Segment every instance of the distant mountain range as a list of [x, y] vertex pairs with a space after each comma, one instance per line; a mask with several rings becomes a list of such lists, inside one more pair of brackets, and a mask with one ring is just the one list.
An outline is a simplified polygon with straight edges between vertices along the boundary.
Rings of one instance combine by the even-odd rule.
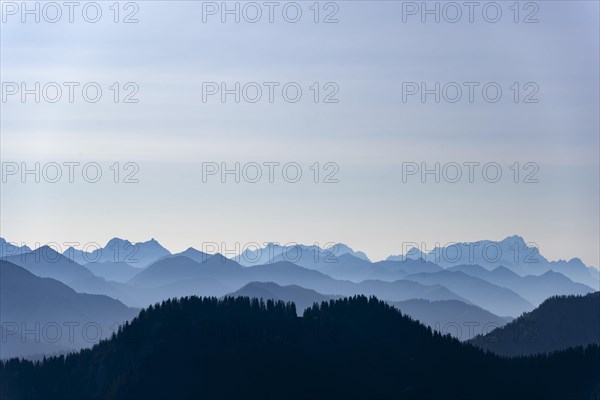
[[71, 247], [64, 251], [63, 255], [76, 262], [82, 265], [86, 264], [107, 262], [118, 263], [126, 263], [137, 268], [143, 268], [163, 257], [171, 255], [172, 254], [154, 239], [145, 242], [133, 243], [127, 240], [116, 238], [112, 238], [104, 247], [100, 247], [88, 252]]
[[[102, 249], [86, 253], [72, 249], [60, 254], [47, 245], [33, 250], [23, 245], [13, 247], [3, 239], [4, 253], [3, 260], [26, 270], [37, 277], [55, 279], [79, 293], [108, 296], [130, 307], [145, 307], [168, 299], [192, 295], [222, 297], [226, 295], [261, 297], [296, 302], [300, 313], [315, 302], [357, 295], [376, 296], [429, 326], [464, 340], [485, 331], [470, 328], [474, 326], [483, 329], [501, 327], [508, 321], [532, 310], [546, 299], [556, 295], [583, 295], [597, 291], [597, 287], [574, 280], [561, 272], [573, 265], [577, 273], [569, 272], [572, 277], [585, 270], [591, 283], [595, 282], [590, 268], [578, 269], [577, 263], [546, 262], [546, 267], [535, 271], [541, 273], [521, 275], [531, 271], [532, 266], [521, 263], [498, 266], [488, 263], [484, 266], [475, 264], [441, 265], [421, 258], [372, 262], [362, 253], [340, 244], [323, 249], [317, 246], [286, 247], [270, 244], [272, 255], [265, 260], [263, 252], [246, 254], [268, 262], [243, 265], [220, 254], [210, 254], [191, 248], [174, 255], [154, 240], [135, 244], [123, 239], [112, 239]], [[128, 264], [130, 254], [122, 252], [136, 248], [137, 263]], [[517, 236], [506, 239], [498, 248], [506, 248], [511, 239], [519, 241]], [[51, 301], [56, 301], [54, 292], [45, 293]], [[80, 264], [78, 260], [98, 260]], [[44, 287], [39, 287], [40, 295], [44, 295]], [[22, 286], [27, 294], [27, 283]]]
[[76, 293], [73, 289], [58, 281], [50, 278], [41, 278], [10, 262], [0, 261], [0, 324], [3, 334], [0, 349], [0, 357], [31, 356], [36, 354], [75, 350], [85, 347], [90, 347], [101, 339], [109, 337], [124, 322], [136, 316], [139, 310], [126, 307], [122, 303], [107, 296]]
[[409, 259], [421, 259], [435, 263], [445, 268], [463, 265], [478, 265], [489, 270], [502, 266], [521, 276], [530, 275], [538, 276], [550, 271], [558, 272], [568, 277], [572, 280], [592, 287], [596, 290], [600, 290], [600, 269], [586, 266], [578, 257], [570, 260], [549, 261], [539, 253], [539, 249], [531, 243], [527, 243], [522, 237], [515, 235], [499, 241], [481, 240], [483, 241], [457, 243], [442, 247], [437, 247], [428, 253], [424, 253], [415, 248], [408, 251], [406, 255], [390, 256], [387, 260], [403, 261]]
[[252, 250], [246, 249], [234, 259], [244, 266], [249, 266], [265, 264], [280, 261], [287, 261], [297, 263], [301, 260], [312, 260], [316, 263], [323, 262], [327, 263], [333, 258], [348, 254], [362, 261], [371, 262], [363, 251], [355, 251], [345, 244], [339, 243], [323, 248], [317, 245], [312, 245], [308, 246], [299, 244], [282, 246], [275, 243], [267, 243], [264, 247]]
[[10, 256], [24, 254], [30, 252], [31, 248], [24, 244], [12, 243], [8, 242], [3, 238], [0, 237], [0, 258], [4, 258]]
[[513, 319], [509, 317], [500, 317], [477, 306], [469, 304], [456, 300], [432, 301], [420, 299], [413, 299], [400, 302], [388, 302], [403, 313], [418, 321], [443, 334], [448, 334], [462, 341], [468, 340], [479, 334], [490, 329], [504, 326]]
[[550, 270], [538, 276], [529, 275], [525, 276], [518, 275], [507, 268], [502, 266], [498, 267], [491, 271], [476, 265], [461, 265], [448, 268], [447, 271], [459, 272], [482, 279], [486, 281], [502, 287], [509, 288], [531, 303], [537, 305], [549, 297], [557, 295], [576, 294], [586, 294], [595, 289], [583, 284], [571, 281], [570, 279], [560, 273]]
[[251, 282], [234, 292], [228, 294], [227, 296], [234, 297], [244, 297], [264, 299], [265, 301], [269, 299], [286, 302], [292, 302], [296, 305], [296, 309], [299, 315], [302, 315], [305, 310], [315, 304], [319, 304], [322, 302], [341, 297], [321, 294], [311, 289], [306, 289], [297, 285], [280, 286], [272, 282]]
[[[482, 332], [482, 329], [491, 329], [502, 326], [511, 321], [511, 318], [506, 318], [499, 317], [479, 307], [457, 300], [432, 301], [420, 299], [413, 299], [395, 302], [388, 301], [389, 304], [395, 306], [403, 313], [442, 333], [451, 335], [461, 340], [467, 340]], [[239, 297], [259, 298], [265, 300], [269, 299], [287, 302], [293, 302], [296, 306], [297, 311], [301, 316], [304, 311], [315, 304], [340, 298], [341, 296], [324, 295], [313, 290], [304, 288], [296, 285], [281, 286], [271, 282], [252, 282], [226, 296]]]

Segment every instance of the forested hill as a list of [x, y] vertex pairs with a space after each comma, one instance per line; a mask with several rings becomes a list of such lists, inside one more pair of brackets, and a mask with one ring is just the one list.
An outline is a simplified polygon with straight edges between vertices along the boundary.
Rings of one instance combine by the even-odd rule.
[[459, 399], [587, 399], [600, 397], [600, 349], [596, 346], [571, 349], [548, 356], [508, 359], [489, 354], [451, 338], [434, 333], [378, 299], [357, 296], [323, 303], [307, 309], [302, 317], [297, 317], [295, 306], [290, 303], [257, 300], [243, 297], [222, 299], [190, 297], [167, 301], [145, 310], [110, 339], [74, 355], [51, 358], [40, 363], [12, 360], [0, 365], [0, 399], [34, 398], [39, 399], [202, 399], [320, 399], [380, 398]]
[[486, 335], [474, 338], [471, 343], [483, 349], [502, 355], [512, 356], [517, 355], [525, 355], [555, 351], [577, 346], [584, 346], [592, 344], [600, 345], [600, 291], [582, 296], [557, 296], [547, 299], [537, 308], [530, 312], [523, 315], [504, 326], [498, 328]]

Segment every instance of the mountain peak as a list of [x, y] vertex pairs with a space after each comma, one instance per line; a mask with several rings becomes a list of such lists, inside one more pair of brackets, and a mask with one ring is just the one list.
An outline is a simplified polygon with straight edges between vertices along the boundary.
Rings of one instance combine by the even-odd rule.
[[105, 246], [105, 248], [111, 245], [118, 244], [125, 244], [132, 245], [132, 243], [128, 240], [117, 237], [113, 237], [115, 238], [110, 239]]
[[334, 256], [338, 257], [347, 254], [349, 254], [357, 258], [361, 259], [365, 261], [371, 262], [365, 253], [361, 251], [355, 251], [347, 245], [342, 243], [338, 243], [324, 250], [329, 251], [333, 253]]
[[502, 240], [501, 242], [504, 243], [517, 243], [524, 246], [526, 245], [526, 243], [523, 237], [520, 236], [515, 234], [516, 235], [509, 236]]

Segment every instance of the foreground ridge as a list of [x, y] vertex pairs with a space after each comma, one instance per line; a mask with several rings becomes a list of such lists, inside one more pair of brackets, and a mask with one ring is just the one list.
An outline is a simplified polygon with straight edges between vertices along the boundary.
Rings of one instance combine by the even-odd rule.
[[209, 298], [189, 297], [168, 300], [143, 310], [133, 321], [122, 326], [113, 337], [76, 354], [45, 359], [41, 362], [11, 360], [0, 364], [0, 397], [4, 399], [33, 398], [108, 398], [113, 399], [208, 398], [435, 398], [592, 398], [600, 393], [600, 349], [596, 346], [574, 348], [549, 355], [510, 359], [499, 357], [435, 332], [374, 297], [354, 296], [313, 305], [299, 318], [293, 303], [244, 297]]

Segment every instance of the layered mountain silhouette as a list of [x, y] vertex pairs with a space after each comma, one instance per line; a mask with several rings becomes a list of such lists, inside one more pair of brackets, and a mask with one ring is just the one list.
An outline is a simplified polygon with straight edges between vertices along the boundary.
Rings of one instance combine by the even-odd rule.
[[110, 281], [95, 275], [90, 269], [83, 266], [57, 252], [49, 246], [43, 246], [29, 253], [6, 257], [5, 260], [19, 266], [40, 277], [46, 277], [55, 279], [66, 284], [77, 292], [93, 294], [103, 294], [119, 300], [131, 306], [149, 305], [137, 299], [137, 293], [129, 287], [119, 283]]
[[477, 335], [495, 328], [502, 327], [512, 320], [512, 318], [498, 316], [477, 306], [456, 300], [433, 301], [418, 299], [413, 299], [400, 302], [388, 302], [403, 313], [443, 334], [448, 334], [462, 341], [470, 339]]
[[23, 268], [6, 261], [0, 261], [0, 321], [3, 335], [0, 350], [0, 358], [31, 356], [37, 354], [79, 349], [83, 347], [90, 347], [101, 339], [110, 337], [120, 324], [133, 318], [139, 310], [129, 308], [118, 301], [106, 296], [76, 293], [73, 289], [54, 279], [37, 277]]
[[447, 271], [458, 271], [474, 277], [480, 278], [498, 286], [509, 288], [514, 291], [534, 305], [538, 305], [547, 298], [557, 295], [576, 294], [587, 294], [596, 290], [581, 283], [574, 282], [562, 274], [550, 270], [538, 276], [533, 275], [521, 276], [502, 266], [498, 267], [491, 271], [477, 265], [461, 265], [448, 268]]
[[518, 316], [524, 311], [534, 309], [533, 305], [513, 291], [509, 289], [492, 284], [484, 280], [457, 271], [455, 272], [445, 270], [434, 273], [422, 273], [409, 275], [405, 279], [425, 284], [440, 284], [456, 293], [471, 302], [478, 305], [495, 314], [503, 316]]
[[534, 310], [521, 316], [503, 327], [494, 330], [484, 336], [479, 336], [472, 339], [471, 343], [480, 347], [498, 354], [511, 356], [550, 352], [577, 346], [585, 346], [591, 344], [600, 344], [600, 291], [583, 296], [561, 296], [549, 298]]
[[[485, 330], [490, 330], [504, 325], [512, 319], [499, 317], [479, 307], [456, 300], [433, 301], [418, 299], [387, 303], [396, 307], [403, 313], [442, 333], [451, 335], [463, 341], [469, 339]], [[322, 302], [338, 298], [341, 296], [324, 295], [314, 290], [308, 289], [295, 285], [281, 286], [271, 282], [251, 282], [238, 290], [229, 294], [230, 297], [244, 297], [266, 299], [294, 303], [300, 316], [307, 308]]]
[[208, 260], [208, 258], [212, 257], [213, 255], [198, 250], [192, 247], [189, 247], [189, 248], [182, 252], [173, 255], [174, 257], [177, 256], [183, 256], [191, 259], [199, 263], [204, 262]]
[[5, 257], [4, 260], [20, 266], [34, 274], [41, 277], [49, 277], [64, 282], [71, 282], [80, 279], [94, 277], [93, 273], [86, 268], [57, 252], [49, 246], [43, 246], [28, 253]]
[[310, 245], [310, 246], [299, 244], [282, 246], [275, 243], [268, 243], [266, 246], [252, 250], [247, 249], [234, 259], [243, 266], [250, 266], [276, 262], [279, 261], [289, 261], [305, 267], [304, 263], [311, 261], [315, 263], [323, 262], [328, 263], [334, 258], [349, 255], [363, 261], [370, 263], [371, 261], [363, 251], [355, 251], [345, 244], [341, 243], [334, 244], [326, 248], [323, 248], [317, 245]]
[[378, 299], [359, 296], [325, 302], [307, 309], [300, 318], [293, 304], [240, 297], [222, 299], [193, 297], [167, 301], [143, 311], [112, 338], [78, 354], [49, 358], [38, 364], [14, 360], [0, 364], [0, 398], [59, 399], [125, 399], [206, 398], [234, 399], [247, 398], [325, 399], [330, 398], [357, 399], [422, 398], [491, 399], [526, 398], [561, 399], [588, 399], [597, 396], [600, 385], [600, 350], [598, 346], [570, 349], [550, 356], [504, 359], [453, 339], [436, 333]]
[[[117, 300], [129, 307], [145, 307], [167, 299], [193, 295], [222, 297], [229, 294], [292, 301], [298, 304], [297, 311], [301, 313], [315, 302], [357, 295], [375, 296], [434, 329], [463, 340], [470, 339], [474, 334], [485, 333], [531, 310], [549, 297], [557, 295], [583, 295], [594, 291], [594, 287], [576, 281], [558, 272], [565, 267], [564, 263], [547, 262], [548, 269], [535, 270], [535, 274], [527, 273], [532, 266], [522, 264], [503, 266], [465, 264], [441, 266], [425, 259], [415, 252], [415, 258], [370, 262], [364, 254], [341, 244], [324, 249], [317, 246], [267, 246], [272, 253], [265, 263], [254, 262], [244, 265], [218, 254], [208, 254], [190, 247], [181, 253], [172, 254], [155, 240], [134, 244], [124, 239], [112, 239], [103, 249], [128, 249], [139, 244], [140, 263], [132, 265], [124, 261], [98, 261], [82, 265], [75, 261], [77, 253], [83, 258], [112, 256], [115, 252], [79, 253], [70, 250], [71, 259], [47, 246], [32, 250], [23, 245], [11, 247], [5, 240], [5, 260], [25, 269], [38, 277], [56, 279], [79, 293], [105, 295]], [[44, 353], [66, 350], [50, 346], [42, 349], [38, 347], [38, 351]], [[499, 248], [506, 248], [509, 242], [519, 237], [507, 238]], [[262, 259], [265, 252], [250, 254]], [[23, 343], [23, 352], [29, 344]]]
[[99, 277], [121, 283], [124, 283], [130, 280], [141, 271], [140, 270], [124, 262], [119, 262], [105, 261], [103, 262], [98, 262], [85, 264], [83, 265], [95, 275]]
[[342, 243], [338, 243], [325, 249], [326, 251], [331, 253], [337, 257], [347, 254], [351, 255], [355, 257], [363, 260], [369, 262], [371, 261], [364, 252], [360, 251], [355, 251], [348, 246]]
[[[319, 258], [315, 258], [312, 252], [304, 251], [298, 256], [290, 261], [305, 268], [319, 271], [328, 275], [336, 279], [347, 280], [358, 282], [369, 279], [375, 279], [387, 281], [395, 281], [403, 278], [411, 273], [422, 272], [433, 272], [442, 271], [441, 267], [433, 263], [414, 260], [406, 260], [402, 262], [390, 261], [382, 261], [374, 263], [369, 262], [349, 254], [343, 254], [340, 256], [335, 256], [331, 253], [320, 253], [325, 255]], [[283, 256], [273, 259], [273, 262], [285, 261]]]
[[270, 299], [275, 301], [292, 302], [296, 305], [296, 308], [300, 316], [308, 308], [315, 304], [319, 304], [324, 301], [328, 301], [335, 298], [339, 298], [340, 296], [323, 295], [313, 290], [304, 288], [297, 285], [280, 286], [272, 282], [251, 282], [226, 296], [231, 297], [241, 297], [256, 298], [266, 300]]
[[26, 253], [31, 252], [31, 248], [24, 244], [13, 243], [7, 242], [4, 238], [0, 237], [0, 258], [5, 258], [9, 256], [19, 255]]
[[151, 265], [134, 277], [128, 284], [136, 288], [151, 288], [157, 301], [177, 295], [207, 294], [215, 296], [223, 296], [251, 282], [273, 282], [279, 285], [296, 285], [328, 295], [351, 295], [355, 294], [376, 295], [386, 299], [398, 301], [413, 298], [421, 298], [433, 300], [443, 300], [448, 299], [465, 300], [441, 285], [424, 285], [411, 281], [401, 281], [390, 282], [375, 280], [370, 280], [357, 283], [349, 281], [337, 280], [321, 272], [303, 267], [284, 261], [248, 267], [244, 267], [218, 254], [200, 263], [183, 256], [165, 258]]
[[154, 239], [144, 242], [133, 243], [127, 240], [116, 238], [112, 238], [104, 247], [96, 248], [89, 252], [70, 247], [62, 254], [80, 264], [109, 262], [118, 263], [123, 262], [128, 264], [137, 268], [142, 268], [162, 258], [171, 254], [170, 252]]
[[539, 249], [533, 244], [528, 244], [521, 236], [514, 235], [499, 241], [484, 240], [473, 242], [464, 242], [452, 244], [444, 247], [437, 247], [426, 254], [417, 249], [411, 249], [405, 256], [392, 256], [387, 259], [390, 260], [423, 259], [437, 264], [445, 268], [463, 265], [479, 265], [489, 270], [495, 269], [502, 265], [521, 276], [530, 275], [541, 275], [550, 270], [561, 273], [574, 281], [590, 286], [596, 290], [600, 290], [600, 270], [586, 266], [580, 259], [574, 258], [568, 261], [563, 260], [549, 261], [539, 253]]

